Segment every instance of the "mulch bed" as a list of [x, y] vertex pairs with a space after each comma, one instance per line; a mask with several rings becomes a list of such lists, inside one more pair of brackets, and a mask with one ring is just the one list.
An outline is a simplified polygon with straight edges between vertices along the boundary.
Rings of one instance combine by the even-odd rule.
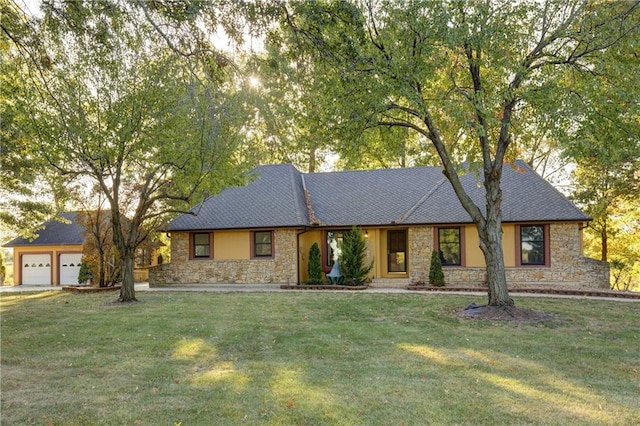
[[62, 286], [62, 291], [68, 291], [74, 293], [94, 293], [111, 291], [120, 290], [121, 285], [116, 285], [109, 287], [103, 287], [81, 286]]
[[516, 306], [496, 307], [498, 306], [477, 305], [474, 303], [462, 309], [457, 312], [459, 317], [467, 319], [482, 319], [494, 321], [507, 321], [516, 323], [529, 324], [537, 323], [553, 319], [553, 316], [527, 308], [521, 308]]
[[364, 290], [368, 288], [368, 286], [359, 286], [337, 285], [281, 285], [279, 288], [289, 290]]
[[[640, 293], [615, 291], [600, 289], [592, 289], [554, 288], [515, 288], [509, 288], [509, 294], [526, 293], [541, 294], [564, 295], [586, 296], [599, 297], [623, 298], [632, 299], [640, 299]], [[407, 287], [408, 290], [423, 291], [436, 291], [469, 292], [486, 292], [488, 288], [480, 287], [465, 287], [447, 286], [441, 287], [431, 286], [411, 285]]]

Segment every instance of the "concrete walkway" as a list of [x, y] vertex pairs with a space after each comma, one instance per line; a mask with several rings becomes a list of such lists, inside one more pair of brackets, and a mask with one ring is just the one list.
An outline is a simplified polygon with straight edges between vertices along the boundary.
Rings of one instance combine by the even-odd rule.
[[[135, 292], [174, 292], [178, 291], [189, 292], [207, 292], [240, 293], [281, 292], [325, 292], [359, 294], [448, 294], [467, 295], [477, 297], [487, 297], [487, 293], [483, 291], [473, 292], [466, 291], [462, 292], [450, 291], [431, 291], [409, 290], [401, 288], [370, 288], [363, 290], [311, 290], [281, 289], [279, 284], [185, 284], [168, 287], [160, 287], [150, 288], [148, 283], [135, 283]], [[570, 298], [632, 302], [640, 302], [640, 299], [575, 295], [520, 293], [514, 290], [509, 293], [514, 297]], [[59, 286], [25, 285], [19, 286], [0, 286], [0, 293], [59, 291], [63, 288]]]

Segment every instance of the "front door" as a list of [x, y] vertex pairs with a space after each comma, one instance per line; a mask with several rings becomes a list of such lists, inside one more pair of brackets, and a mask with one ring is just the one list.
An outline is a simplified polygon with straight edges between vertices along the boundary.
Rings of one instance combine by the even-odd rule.
[[404, 273], [407, 271], [406, 266], [406, 230], [389, 230], [387, 233], [388, 239], [387, 243], [388, 259], [388, 272], [393, 273]]

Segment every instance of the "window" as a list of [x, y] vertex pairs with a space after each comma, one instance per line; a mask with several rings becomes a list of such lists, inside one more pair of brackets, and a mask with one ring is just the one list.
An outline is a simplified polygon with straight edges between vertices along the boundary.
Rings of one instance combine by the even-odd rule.
[[461, 231], [459, 227], [454, 228], [438, 228], [438, 248], [441, 261], [443, 265], [462, 265], [462, 246]]
[[196, 233], [192, 235], [192, 258], [211, 258], [211, 237], [210, 233]]
[[406, 260], [407, 248], [407, 230], [388, 230], [387, 235], [388, 240], [387, 242], [388, 254], [387, 269], [389, 273], [398, 272], [407, 273], [407, 258]]
[[260, 258], [268, 258], [273, 257], [273, 235], [272, 231], [257, 231], [253, 233], [253, 257]]
[[138, 267], [147, 267], [151, 265], [151, 250], [148, 248], [138, 248], [136, 252], [135, 262], [135, 266]]
[[527, 226], [520, 226], [520, 265], [546, 265], [546, 250], [545, 225], [529, 225]]

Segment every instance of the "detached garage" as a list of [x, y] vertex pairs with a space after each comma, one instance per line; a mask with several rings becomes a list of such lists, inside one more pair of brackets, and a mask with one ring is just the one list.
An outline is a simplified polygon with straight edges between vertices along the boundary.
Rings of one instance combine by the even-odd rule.
[[14, 239], [3, 246], [13, 248], [14, 254], [14, 285], [76, 285], [82, 257], [82, 249], [84, 241], [84, 228], [78, 220], [80, 216], [80, 212], [68, 212], [60, 214], [58, 218], [45, 222], [38, 233], [38, 237], [31, 241], [21, 237]]

